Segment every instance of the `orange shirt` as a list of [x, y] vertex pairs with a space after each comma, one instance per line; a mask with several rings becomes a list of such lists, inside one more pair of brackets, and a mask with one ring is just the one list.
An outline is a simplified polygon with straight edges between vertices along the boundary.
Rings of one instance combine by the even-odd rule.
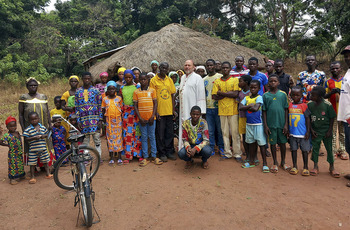
[[112, 118], [115, 118], [121, 116], [122, 112], [122, 99], [120, 96], [116, 96], [114, 99], [110, 99], [106, 96], [105, 96], [102, 101], [102, 103], [101, 107], [105, 109], [106, 111], [104, 115], [104, 116]]
[[154, 104], [153, 101], [157, 99], [156, 91], [152, 88], [150, 87], [149, 86], [147, 90], [141, 90], [141, 88], [135, 90], [133, 94], [133, 101], [138, 103], [138, 109], [141, 117], [145, 120], [149, 120], [151, 117], [153, 113]]

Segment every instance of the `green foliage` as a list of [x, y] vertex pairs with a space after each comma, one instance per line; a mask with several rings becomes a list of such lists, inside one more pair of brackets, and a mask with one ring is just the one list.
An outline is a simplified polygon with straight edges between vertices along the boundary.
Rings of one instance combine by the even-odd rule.
[[241, 37], [237, 36], [237, 35], [232, 37], [232, 41], [235, 43], [254, 49], [258, 51], [266, 56], [271, 59], [275, 59], [279, 58], [279, 59], [287, 57], [287, 52], [281, 48], [282, 47], [278, 44], [277, 40], [266, 34], [266, 31], [261, 30], [257, 30], [252, 32], [247, 30], [245, 33], [245, 36]]

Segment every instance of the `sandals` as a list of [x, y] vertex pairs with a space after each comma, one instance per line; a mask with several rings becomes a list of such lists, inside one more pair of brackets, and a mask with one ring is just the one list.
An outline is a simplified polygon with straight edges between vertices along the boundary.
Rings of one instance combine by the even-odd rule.
[[156, 165], [162, 165], [164, 162], [159, 158], [155, 158], [152, 162]]
[[334, 170], [333, 170], [331, 171], [330, 172], [331, 176], [335, 178], [340, 178], [340, 176], [339, 172], [338, 172]]
[[53, 174], [48, 174], [50, 175], [44, 177], [47, 179], [52, 179], [53, 178]]
[[149, 163], [151, 162], [147, 159], [143, 159], [139, 164], [140, 167], [144, 167]]
[[109, 163], [109, 165], [112, 165], [116, 162], [114, 160], [110, 160]]
[[282, 169], [288, 172], [292, 169], [292, 167], [286, 164], [285, 164], [280, 167], [284, 168]]
[[310, 176], [310, 171], [307, 169], [303, 169], [302, 173], [300, 174], [303, 176]]
[[313, 169], [311, 170], [310, 171], [310, 175], [313, 176], [317, 176], [318, 174], [318, 169]]
[[344, 153], [346, 152], [341, 152], [339, 155], [341, 160], [349, 160], [349, 158], [348, 154]]
[[298, 169], [294, 167], [288, 172], [292, 175], [297, 175], [299, 171], [298, 170]]
[[29, 184], [34, 184], [38, 181], [34, 178], [33, 178], [29, 180]]
[[269, 173], [270, 171], [269, 167], [267, 166], [263, 166], [262, 171], [264, 173]]
[[277, 165], [273, 165], [270, 169], [270, 172], [273, 173], [278, 173], [278, 166]]
[[123, 165], [123, 161], [120, 159], [118, 159], [117, 164], [119, 166]]
[[247, 163], [242, 164], [242, 168], [250, 168], [255, 167], [255, 165], [251, 165], [249, 162], [245, 162]]

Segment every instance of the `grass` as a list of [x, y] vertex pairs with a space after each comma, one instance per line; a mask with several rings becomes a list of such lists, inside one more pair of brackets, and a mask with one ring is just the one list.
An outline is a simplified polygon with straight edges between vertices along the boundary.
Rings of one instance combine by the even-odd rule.
[[[0, 120], [1, 124], [0, 126], [2, 129], [6, 129], [5, 125], [5, 121], [8, 116], [13, 116], [18, 120], [18, 102], [20, 95], [24, 94], [28, 92], [25, 86], [16, 85], [12, 85], [8, 83], [2, 83], [2, 91], [0, 94]], [[44, 94], [48, 97], [49, 106], [49, 110], [53, 109], [54, 105], [53, 100], [55, 96], [61, 95], [66, 91], [70, 89], [67, 79], [55, 79], [47, 84], [43, 84], [39, 85], [38, 92]]]

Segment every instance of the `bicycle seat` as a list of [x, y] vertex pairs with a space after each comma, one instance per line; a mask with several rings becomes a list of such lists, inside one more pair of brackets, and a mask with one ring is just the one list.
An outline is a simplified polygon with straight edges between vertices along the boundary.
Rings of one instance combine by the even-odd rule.
[[67, 138], [67, 141], [70, 142], [78, 142], [78, 141], [82, 142], [83, 138], [84, 140], [85, 134], [75, 134], [77, 135], [72, 135]]

